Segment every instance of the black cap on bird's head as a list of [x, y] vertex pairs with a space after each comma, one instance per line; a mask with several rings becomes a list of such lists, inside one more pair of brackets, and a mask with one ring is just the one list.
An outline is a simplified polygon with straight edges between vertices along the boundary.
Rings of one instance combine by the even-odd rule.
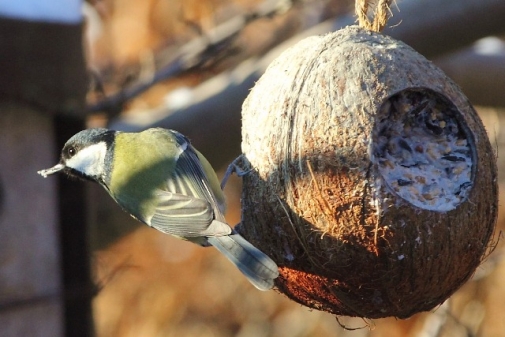
[[48, 169], [37, 172], [44, 177], [60, 172], [63, 172], [76, 177], [88, 180], [100, 181], [106, 172], [106, 157], [111, 155], [115, 137], [116, 131], [103, 128], [94, 128], [81, 131], [70, 138], [65, 144], [61, 152], [60, 160], [58, 164]]

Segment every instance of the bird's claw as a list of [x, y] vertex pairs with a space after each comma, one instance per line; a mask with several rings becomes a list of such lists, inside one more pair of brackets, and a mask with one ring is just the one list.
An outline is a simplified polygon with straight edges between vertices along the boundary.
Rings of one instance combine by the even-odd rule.
[[242, 177], [246, 175], [251, 172], [251, 169], [247, 170], [243, 170], [240, 166], [243, 162], [243, 155], [241, 155], [234, 159], [233, 161], [228, 167], [221, 182], [221, 189], [224, 190], [224, 188], [229, 178], [233, 173], [237, 174], [238, 177]]

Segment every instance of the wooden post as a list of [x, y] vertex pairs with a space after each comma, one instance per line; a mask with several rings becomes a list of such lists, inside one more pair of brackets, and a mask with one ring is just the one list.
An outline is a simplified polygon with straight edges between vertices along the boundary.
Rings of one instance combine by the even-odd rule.
[[[2, 17], [0, 21], [0, 107], [0, 336], [90, 336], [92, 332], [91, 309], [91, 284], [89, 276], [89, 255], [87, 244], [84, 190], [67, 182], [63, 183], [56, 178], [43, 179], [35, 173], [56, 163], [62, 139], [84, 127], [82, 114], [87, 85], [82, 46], [82, 26], [80, 22], [54, 22], [59, 18], [52, 18], [50, 23]], [[80, 1], [76, 0], [77, 4], [74, 8], [80, 9]]]
[[50, 117], [41, 114], [35, 109], [16, 103], [1, 101], [0, 106], [0, 175], [3, 196], [0, 217], [0, 327], [2, 336], [63, 336], [63, 323], [62, 288], [59, 252], [57, 199], [56, 197], [56, 180], [42, 179], [36, 175], [36, 168], [50, 165], [55, 153], [54, 134]]

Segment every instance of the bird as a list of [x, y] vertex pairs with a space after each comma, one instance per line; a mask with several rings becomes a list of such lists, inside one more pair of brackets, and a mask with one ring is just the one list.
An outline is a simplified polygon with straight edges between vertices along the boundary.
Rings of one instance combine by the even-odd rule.
[[279, 274], [277, 265], [271, 258], [254, 246], [227, 224], [224, 215], [226, 204], [224, 195], [215, 172], [205, 157], [193, 147], [187, 137], [174, 130], [162, 128], [152, 128], [139, 132], [125, 132], [101, 128], [90, 128], [79, 132], [70, 138], [63, 147], [59, 161], [55, 166], [36, 172], [45, 178], [50, 175], [61, 172], [73, 177], [95, 182], [101, 185], [121, 208], [137, 220], [162, 232], [202, 246], [213, 246], [235, 265], [256, 288], [264, 291], [272, 288]]

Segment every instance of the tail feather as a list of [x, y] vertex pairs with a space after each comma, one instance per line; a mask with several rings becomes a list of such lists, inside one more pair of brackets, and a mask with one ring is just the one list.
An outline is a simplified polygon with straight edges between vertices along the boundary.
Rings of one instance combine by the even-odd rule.
[[259, 250], [237, 233], [233, 233], [226, 236], [207, 237], [208, 242], [222, 253], [244, 274], [253, 285], [260, 290], [268, 290], [272, 288], [274, 284], [274, 279], [278, 277], [278, 268], [275, 262], [265, 254]]

